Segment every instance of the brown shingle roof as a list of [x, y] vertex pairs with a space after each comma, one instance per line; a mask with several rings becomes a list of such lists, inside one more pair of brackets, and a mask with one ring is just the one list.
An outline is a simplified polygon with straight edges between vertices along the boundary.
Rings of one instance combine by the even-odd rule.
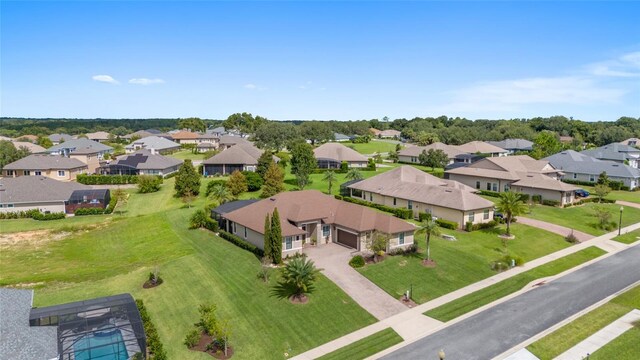
[[521, 175], [521, 179], [511, 184], [513, 186], [517, 186], [533, 188], [540, 189], [545, 189], [557, 191], [574, 191], [579, 189], [579, 188], [570, 184], [552, 178], [542, 174], [528, 173]]
[[351, 162], [367, 162], [368, 158], [354, 150], [343, 145], [338, 143], [326, 143], [313, 150], [316, 159], [329, 159], [334, 160], [340, 162], [344, 161]]
[[508, 151], [499, 147], [480, 141], [472, 141], [458, 146], [458, 149], [464, 152], [475, 154], [473, 153], [481, 153], [485, 154], [494, 153], [507, 153]]
[[215, 155], [208, 159], [203, 161], [203, 164], [233, 164], [256, 165], [260, 156], [262, 155], [263, 151], [254, 146], [250, 143], [239, 143]]
[[426, 146], [409, 146], [401, 150], [397, 155], [404, 156], [413, 156], [417, 157], [421, 154], [423, 150], [427, 151], [430, 149], [441, 150], [445, 152], [450, 160], [461, 154], [466, 153], [457, 147], [452, 145], [448, 145], [440, 142], [437, 142]]
[[348, 186], [350, 188], [403, 199], [464, 211], [489, 208], [493, 206], [492, 202], [473, 193], [475, 189], [454, 181], [441, 179], [419, 170], [411, 166], [402, 166], [395, 169]]
[[187, 131], [182, 130], [172, 134], [171, 135], [174, 140], [189, 140], [196, 139], [198, 138], [198, 134], [193, 132]]
[[303, 234], [302, 230], [291, 224], [300, 222], [321, 220], [325, 223], [338, 225], [359, 232], [375, 230], [387, 233], [395, 233], [407, 231], [412, 231], [416, 228], [411, 224], [386, 214], [380, 213], [366, 207], [338, 200], [333, 197], [322, 193], [316, 190], [307, 190], [303, 191], [287, 192], [278, 194], [268, 199], [262, 200], [226, 214], [226, 218], [262, 234], [264, 230], [264, 219], [267, 214], [272, 214], [276, 207], [280, 215], [283, 236], [289, 236]]

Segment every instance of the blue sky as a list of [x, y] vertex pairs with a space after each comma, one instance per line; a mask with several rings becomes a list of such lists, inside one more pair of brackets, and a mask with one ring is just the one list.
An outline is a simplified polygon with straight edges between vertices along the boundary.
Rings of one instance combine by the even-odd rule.
[[226, 118], [230, 113], [246, 111], [273, 119], [365, 119], [447, 115], [489, 119], [560, 115], [586, 120], [614, 120], [622, 116], [640, 117], [640, 2], [282, 2], [11, 2], [1, 1], [0, 56], [1, 116], [118, 118], [181, 117]]

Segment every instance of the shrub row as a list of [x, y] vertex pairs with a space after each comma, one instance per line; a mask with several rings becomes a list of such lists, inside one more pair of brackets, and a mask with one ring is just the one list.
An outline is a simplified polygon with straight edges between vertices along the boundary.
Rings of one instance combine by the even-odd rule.
[[261, 258], [264, 254], [263, 250], [248, 242], [226, 231], [220, 230], [219, 232], [219, 236], [224, 239], [243, 249], [247, 250], [255, 254]]
[[[572, 202], [571, 204], [567, 204], [563, 207], [567, 207], [576, 206], [588, 203], [598, 203], [599, 199], [595, 197], [591, 197], [589, 198], [584, 198], [580, 200]], [[601, 203], [615, 203], [615, 200], [607, 199], [603, 199], [602, 198]]]
[[77, 182], [82, 184], [89, 185], [129, 184], [136, 184], [138, 179], [138, 175], [93, 175], [81, 174], [76, 177]]
[[551, 206], [556, 207], [560, 205], [560, 201], [556, 200], [555, 200], [546, 199], [542, 200], [542, 205]]
[[439, 218], [439, 219], [436, 220], [436, 222], [440, 227], [448, 229], [454, 230], [458, 229], [458, 223], [456, 222], [451, 221]]
[[[624, 190], [628, 191], [629, 187], [624, 185], [624, 182], [622, 181], [609, 180], [608, 185], [612, 190]], [[562, 179], [563, 182], [575, 185], [588, 186], [594, 186], [598, 183], [596, 182], [592, 182], [575, 180], [567, 179]]]
[[417, 246], [415, 243], [411, 245], [403, 249], [404, 248], [399, 248], [393, 249], [388, 252], [388, 254], [392, 256], [413, 254], [417, 252]]
[[422, 212], [418, 214], [419, 220], [421, 222], [427, 220], [427, 221], [432, 219], [432, 215], [430, 213]]
[[118, 201], [117, 198], [113, 197], [111, 197], [110, 201], [107, 207], [104, 212], [104, 214], [111, 214], [114, 210], [116, 206]]
[[101, 208], [95, 207], [97, 208], [79, 208], [74, 211], [74, 215], [76, 216], [95, 215], [100, 215], [105, 214], [106, 210]]
[[140, 299], [136, 299], [136, 304], [139, 311], [145, 332], [146, 338], [147, 349], [149, 353], [149, 357], [146, 359], [155, 360], [167, 360], [167, 355], [165, 350], [164, 350], [162, 342], [161, 342], [155, 326], [152, 322], [150, 317], [142, 300]]
[[190, 222], [189, 229], [204, 228], [214, 232], [218, 231], [219, 227], [217, 221], [211, 219], [209, 215], [203, 210], [198, 210], [190, 217]]
[[37, 209], [31, 209], [33, 210], [0, 213], [0, 220], [5, 219], [13, 219], [30, 218], [41, 221], [54, 220], [62, 219], [66, 217], [66, 214], [63, 212], [59, 212], [46, 214], [41, 212]]
[[465, 231], [469, 232], [484, 229], [488, 229], [496, 227], [498, 223], [495, 219], [485, 223], [477, 223], [475, 224], [471, 222], [466, 222], [465, 225]]
[[342, 200], [364, 206], [375, 208], [379, 210], [391, 213], [395, 216], [402, 219], [408, 219], [412, 218], [413, 214], [413, 210], [409, 209], [401, 208], [394, 208], [387, 206], [370, 202], [355, 198], [351, 197], [345, 197], [338, 195], [334, 196], [340, 200]]

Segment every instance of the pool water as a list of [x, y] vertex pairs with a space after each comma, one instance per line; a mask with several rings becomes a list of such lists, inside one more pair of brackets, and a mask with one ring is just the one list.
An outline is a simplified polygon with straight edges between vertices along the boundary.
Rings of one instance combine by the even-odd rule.
[[115, 330], [98, 334], [90, 334], [78, 340], [74, 345], [75, 360], [128, 360], [128, 354], [120, 330], [116, 329]]

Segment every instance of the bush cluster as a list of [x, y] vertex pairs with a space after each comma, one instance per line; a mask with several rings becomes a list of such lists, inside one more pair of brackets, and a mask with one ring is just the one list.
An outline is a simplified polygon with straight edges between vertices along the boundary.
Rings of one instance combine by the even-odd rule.
[[555, 200], [546, 199], [542, 200], [542, 205], [551, 206], [555, 207], [560, 206], [560, 201], [556, 200]]
[[[624, 181], [619, 181], [609, 180], [607, 184], [612, 190], [624, 190], [628, 191], [629, 187], [624, 185]], [[563, 183], [564, 182], [575, 185], [588, 186], [593, 186], [597, 183], [595, 182], [582, 181], [567, 179], [563, 179]]]
[[472, 225], [472, 231], [480, 230], [485, 229], [489, 229], [493, 228], [497, 226], [498, 222], [495, 219], [485, 223], [477, 223]]
[[219, 232], [219, 236], [224, 239], [241, 248], [249, 251], [255, 254], [261, 258], [264, 254], [263, 250], [248, 242], [226, 231], [220, 230]]
[[218, 231], [219, 226], [217, 222], [209, 217], [205, 210], [200, 209], [193, 213], [190, 219], [189, 229], [205, 228], [209, 230], [214, 232]]
[[226, 186], [227, 181], [225, 180], [211, 180], [207, 185], [207, 187], [205, 193], [207, 197], [210, 195], [213, 189], [216, 185], [219, 185]]
[[379, 210], [391, 213], [395, 216], [402, 219], [408, 219], [412, 218], [413, 214], [413, 210], [409, 209], [401, 208], [395, 208], [379, 204], [374, 203], [359, 199], [350, 197], [344, 197], [339, 195], [335, 195], [337, 199], [342, 200], [364, 206], [375, 208]]
[[401, 255], [406, 255], [416, 253], [418, 249], [416, 244], [413, 244], [405, 248], [397, 248], [393, 249], [388, 252], [388, 255], [394, 256]]
[[[76, 178], [77, 182], [87, 185], [108, 185], [131, 184], [137, 184], [138, 180], [138, 175], [95, 175], [79, 174]], [[163, 177], [154, 175], [160, 179]]]
[[167, 360], [167, 355], [160, 340], [157, 330], [152, 322], [150, 317], [142, 300], [140, 299], [136, 299], [136, 304], [140, 313], [141, 319], [143, 323], [144, 331], [145, 331], [147, 348], [150, 356], [146, 359], [155, 360]]
[[93, 207], [95, 208], [79, 208], [74, 211], [74, 215], [76, 216], [95, 215], [100, 215], [105, 214], [106, 210], [98, 207]]
[[437, 219], [436, 222], [440, 227], [448, 229], [454, 230], [458, 229], [458, 223], [456, 222], [443, 219]]
[[427, 220], [427, 221], [432, 219], [432, 215], [430, 213], [422, 212], [418, 214], [419, 218], [419, 221], [423, 222], [423, 221]]
[[542, 196], [540, 195], [533, 195], [532, 197], [531, 195], [532, 202], [537, 203], [542, 203]]
[[104, 214], [111, 214], [116, 206], [118, 201], [117, 198], [113, 197], [111, 197], [110, 201], [107, 207], [104, 212]]
[[364, 266], [365, 265], [365, 261], [362, 255], [356, 255], [356, 256], [352, 257], [350, 261], [349, 260], [349, 265], [354, 268], [359, 268]]
[[37, 209], [33, 209], [26, 211], [20, 211], [12, 212], [0, 213], [0, 220], [5, 219], [13, 219], [30, 218], [41, 221], [54, 220], [62, 219], [66, 217], [66, 214], [63, 212], [59, 212], [46, 214], [41, 212]]
[[495, 261], [490, 264], [492, 270], [500, 272], [507, 270], [511, 267], [512, 261], [515, 262], [515, 266], [523, 266], [525, 262], [523, 258], [519, 256], [506, 255], [501, 258]]
[[249, 192], [257, 191], [261, 189], [264, 183], [264, 181], [262, 177], [258, 173], [251, 171], [244, 171], [241, 173], [245, 176], [247, 183], [247, 187]]
[[[596, 203], [600, 200], [599, 199], [594, 197], [589, 197], [591, 198], [586, 198], [566, 204], [565, 205], [564, 207], [567, 207], [576, 206], [588, 203]], [[601, 199], [601, 203], [613, 203], [617, 202], [615, 200], [607, 199]]]
[[150, 193], [159, 191], [160, 187], [163, 182], [162, 177], [155, 176], [151, 175], [140, 175], [137, 182], [138, 184], [138, 189], [140, 193]]

